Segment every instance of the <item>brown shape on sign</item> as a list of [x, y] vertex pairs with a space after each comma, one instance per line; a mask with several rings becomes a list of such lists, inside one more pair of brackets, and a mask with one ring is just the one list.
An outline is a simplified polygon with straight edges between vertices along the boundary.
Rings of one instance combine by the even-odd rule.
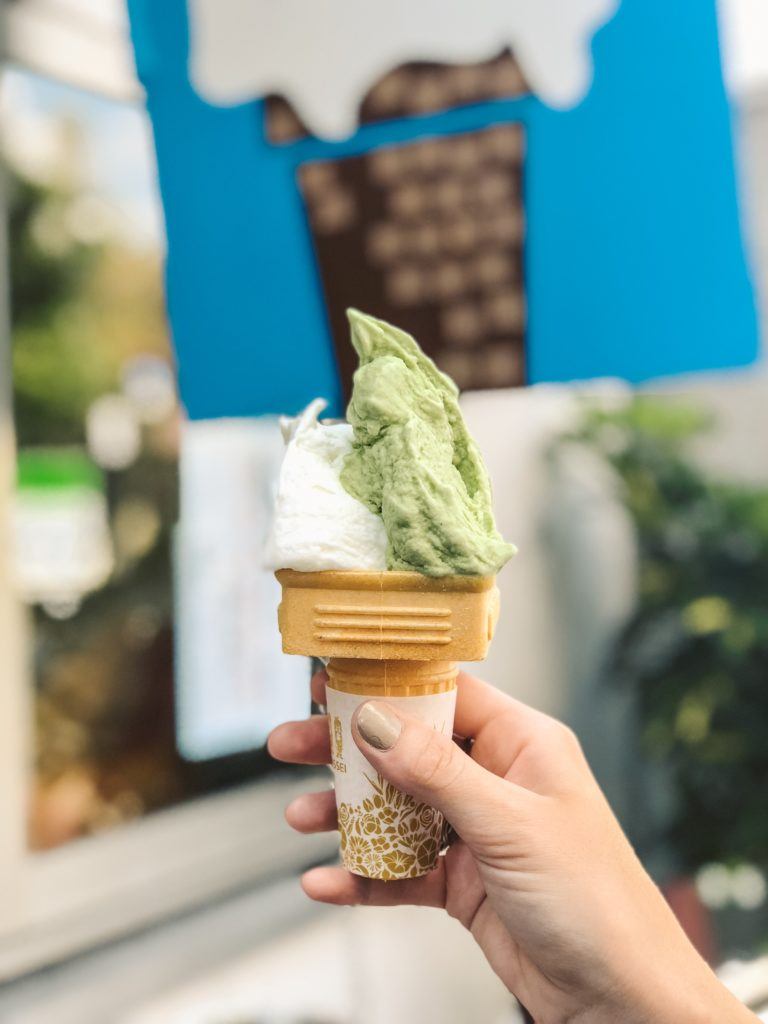
[[350, 345], [346, 309], [352, 305], [412, 332], [427, 353], [465, 389], [518, 386], [524, 382], [525, 329], [523, 176], [524, 134], [520, 124], [504, 124], [470, 133], [428, 139], [376, 150], [359, 156], [301, 165], [298, 176], [308, 215], [345, 394], [349, 396], [356, 357]]
[[[490, 60], [473, 65], [451, 65], [428, 62], [411, 62], [394, 69], [373, 85], [360, 105], [359, 124], [367, 124], [409, 116], [437, 113], [453, 108], [498, 99], [513, 98], [529, 94], [530, 89], [514, 56], [508, 49]], [[267, 138], [274, 143], [284, 143], [297, 140], [311, 134], [297, 112], [284, 97], [272, 94], [265, 99], [265, 127]], [[428, 151], [424, 155], [428, 160]]]

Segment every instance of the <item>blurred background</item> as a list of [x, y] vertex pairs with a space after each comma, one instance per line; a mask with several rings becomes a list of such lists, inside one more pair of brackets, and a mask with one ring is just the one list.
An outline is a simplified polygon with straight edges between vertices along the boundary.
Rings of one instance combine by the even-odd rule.
[[[273, 414], [296, 397], [282, 378], [305, 370], [268, 361], [251, 388], [272, 395], [260, 408], [203, 408], [222, 380], [249, 387], [228, 358], [226, 329], [206, 320], [207, 353], [225, 352], [209, 382], [181, 303], [194, 307], [197, 283], [173, 278], [207, 195], [175, 200], [160, 96], [153, 105], [160, 183], [144, 88], [135, 70], [128, 12], [118, 0], [6, 0], [0, 108], [4, 160], [0, 432], [0, 1020], [18, 1022], [157, 1024], [354, 1024], [381, 1020], [514, 1023], [519, 1012], [458, 926], [429, 911], [324, 910], [306, 905], [295, 880], [303, 868], [335, 858], [336, 837], [295, 838], [281, 821], [286, 800], [326, 775], [277, 767], [262, 748], [272, 725], [308, 712], [309, 662], [281, 655], [276, 627], [277, 588], [259, 561], [282, 444]], [[522, 175], [525, 141], [519, 124], [485, 124], [479, 132], [317, 160], [311, 135], [340, 127], [274, 91], [264, 103], [264, 138], [310, 156], [296, 172], [311, 246], [306, 252], [325, 335], [296, 342], [321, 351], [331, 400], [342, 400], [351, 367], [339, 338], [342, 309], [350, 302], [410, 327], [464, 389], [463, 409], [493, 478], [499, 528], [521, 551], [501, 578], [503, 621], [482, 674], [495, 685], [573, 724], [624, 827], [697, 946], [745, 1002], [768, 1008], [768, 602], [768, 379], [762, 354], [748, 367], [737, 312], [732, 336], [720, 330], [715, 359], [693, 358], [679, 368], [706, 371], [626, 384], [609, 360], [604, 373], [538, 374], [532, 304], [542, 298], [526, 292], [526, 197], [536, 191], [536, 162]], [[761, 323], [768, 280], [768, 18], [759, 0], [720, 0], [720, 43], [733, 127], [742, 232]], [[378, 122], [408, 123], [438, 110], [524, 96], [531, 89], [511, 50], [478, 65], [404, 64], [379, 78], [359, 106], [363, 140]], [[563, 307], [561, 347], [591, 344]], [[140, 68], [152, 46], [139, 33], [144, 4], [130, 9]], [[253, 284], [243, 301], [270, 306], [271, 294]], [[238, 316], [237, 299], [228, 294], [221, 325]], [[637, 318], [655, 294], [635, 288]], [[215, 31], [200, 0], [198, 31]], [[168, 257], [171, 327], [163, 282]], [[406, 234], [422, 256], [403, 256]]]

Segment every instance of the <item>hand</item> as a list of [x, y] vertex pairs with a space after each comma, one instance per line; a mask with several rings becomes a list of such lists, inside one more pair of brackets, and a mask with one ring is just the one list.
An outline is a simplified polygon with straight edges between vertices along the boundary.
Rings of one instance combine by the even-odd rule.
[[[301, 882], [310, 898], [328, 903], [380, 905], [416, 904], [442, 908], [468, 928], [500, 978], [540, 1024], [751, 1022], [757, 1019], [724, 988], [689, 943], [665, 901], [637, 859], [591, 773], [574, 734], [562, 724], [462, 672], [459, 677], [456, 723], [458, 737], [472, 741], [469, 755], [449, 739], [382, 702], [372, 700], [359, 708], [352, 726], [356, 742], [375, 769], [402, 790], [442, 811], [459, 836], [431, 874], [416, 880], [385, 882], [365, 879], [331, 866], [307, 872]], [[330, 749], [327, 717], [318, 715], [305, 722], [286, 723], [273, 731], [268, 743], [270, 754], [281, 760], [307, 764], [329, 763]], [[336, 829], [335, 797], [331, 791], [302, 795], [287, 808], [286, 819], [301, 833]], [[312, 680], [313, 698], [322, 705], [327, 675], [321, 671]]]

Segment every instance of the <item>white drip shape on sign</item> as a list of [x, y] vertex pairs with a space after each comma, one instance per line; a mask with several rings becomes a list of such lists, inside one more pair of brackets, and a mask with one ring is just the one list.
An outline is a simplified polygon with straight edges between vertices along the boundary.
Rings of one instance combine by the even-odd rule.
[[364, 0], [189, 0], [191, 45], [190, 79], [202, 98], [217, 105], [238, 104], [273, 92], [285, 96], [315, 135], [342, 139], [356, 130], [360, 101], [378, 80], [399, 65], [416, 60], [455, 64], [488, 61], [506, 47], [512, 49], [532, 90], [550, 107], [563, 109], [577, 105], [586, 94], [592, 79], [591, 41], [596, 31], [614, 15], [621, 0], [474, 0]]

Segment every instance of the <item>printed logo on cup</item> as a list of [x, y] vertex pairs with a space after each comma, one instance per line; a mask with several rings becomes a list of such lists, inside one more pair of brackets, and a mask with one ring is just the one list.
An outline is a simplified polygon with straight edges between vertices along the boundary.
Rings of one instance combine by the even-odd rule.
[[332, 756], [332, 767], [335, 772], [347, 773], [347, 766], [343, 758], [343, 729], [341, 719], [337, 716], [333, 716], [330, 720]]

